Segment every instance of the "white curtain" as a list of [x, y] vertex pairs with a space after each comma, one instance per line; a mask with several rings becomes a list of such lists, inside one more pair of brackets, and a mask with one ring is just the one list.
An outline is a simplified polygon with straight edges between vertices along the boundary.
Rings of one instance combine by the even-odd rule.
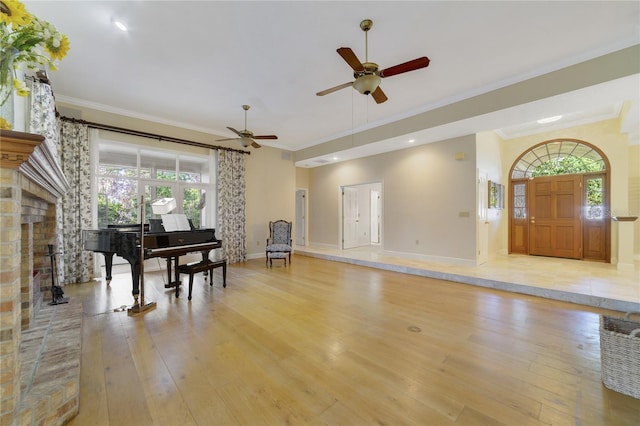
[[217, 180], [218, 206], [218, 225], [216, 235], [222, 242], [222, 255], [227, 258], [228, 263], [246, 262], [246, 218], [245, 209], [246, 205], [245, 190], [245, 154], [233, 151], [218, 150], [218, 176]]

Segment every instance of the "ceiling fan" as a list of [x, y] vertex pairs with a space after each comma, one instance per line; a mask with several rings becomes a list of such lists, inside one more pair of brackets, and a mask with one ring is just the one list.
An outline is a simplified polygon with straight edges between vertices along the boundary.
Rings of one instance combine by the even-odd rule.
[[427, 67], [430, 62], [429, 58], [425, 56], [406, 62], [381, 70], [378, 69], [378, 64], [368, 61], [368, 32], [374, 23], [370, 19], [366, 19], [360, 22], [360, 27], [365, 33], [365, 62], [362, 64], [353, 51], [347, 47], [342, 47], [336, 50], [338, 53], [354, 71], [354, 75], [355, 81], [347, 83], [316, 93], [317, 96], [322, 96], [339, 90], [351, 86], [362, 94], [371, 95], [378, 104], [385, 102], [388, 98], [379, 86], [381, 79], [407, 72]]
[[216, 140], [220, 141], [239, 140], [243, 147], [253, 146], [255, 148], [260, 148], [261, 146], [254, 139], [265, 140], [275, 140], [279, 138], [275, 135], [254, 135], [252, 131], [247, 130], [247, 112], [251, 107], [248, 105], [241, 105], [245, 112], [245, 127], [243, 131], [239, 131], [231, 127], [226, 127], [237, 135], [238, 135], [238, 138], [231, 138]]

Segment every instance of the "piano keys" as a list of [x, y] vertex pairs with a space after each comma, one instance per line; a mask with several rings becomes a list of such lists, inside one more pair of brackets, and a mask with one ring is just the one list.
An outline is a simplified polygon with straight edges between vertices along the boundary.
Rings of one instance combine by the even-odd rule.
[[[177, 272], [179, 256], [194, 252], [201, 252], [204, 259], [208, 258], [210, 251], [221, 247], [221, 241], [216, 238], [214, 229], [194, 229], [187, 231], [157, 232], [147, 232], [149, 226], [145, 224], [144, 243], [144, 259], [158, 257], [168, 259], [169, 285], [179, 285], [179, 276]], [[131, 267], [132, 280], [133, 286], [132, 293], [137, 305], [140, 279], [140, 233], [141, 225], [111, 225], [107, 228], [96, 230], [83, 230], [83, 242], [85, 250], [101, 253], [105, 256], [106, 276], [107, 284], [112, 280], [112, 263], [113, 255], [117, 254], [127, 260]], [[171, 263], [175, 261], [175, 282], [171, 283]], [[176, 288], [176, 296], [179, 296], [179, 288]]]

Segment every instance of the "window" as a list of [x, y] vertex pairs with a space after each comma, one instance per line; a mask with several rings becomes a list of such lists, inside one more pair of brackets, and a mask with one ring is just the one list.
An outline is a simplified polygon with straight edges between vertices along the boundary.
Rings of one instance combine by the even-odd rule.
[[[604, 212], [604, 190], [605, 174], [600, 172], [606, 172], [606, 161], [597, 149], [579, 140], [567, 139], [558, 139], [545, 142], [535, 146], [521, 155], [514, 165], [511, 172], [511, 179], [514, 183], [512, 196], [512, 217], [518, 219], [527, 217], [526, 188], [525, 180], [540, 176], [550, 176], [582, 173], [594, 176], [587, 180], [585, 213], [584, 217], [588, 219], [602, 219]], [[515, 183], [517, 181], [523, 181], [523, 183]]]
[[523, 154], [513, 167], [511, 177], [512, 179], [527, 178], [531, 178], [536, 176], [551, 175], [604, 171], [606, 168], [605, 162], [600, 153], [590, 146], [577, 140], [555, 140], [539, 144]]
[[213, 227], [215, 222], [215, 167], [214, 154], [193, 154], [158, 148], [151, 149], [146, 146], [101, 139], [98, 144], [97, 189], [97, 214], [98, 226], [102, 228], [110, 224], [121, 224], [140, 223], [140, 197], [144, 195], [145, 207], [145, 224], [152, 218], [158, 218], [152, 212], [151, 203], [158, 198], [175, 198], [178, 206], [174, 213], [184, 213], [192, 222], [196, 228]]
[[585, 190], [585, 207], [584, 218], [587, 220], [603, 220], [605, 217], [604, 194], [603, 185], [603, 176], [598, 175], [596, 176], [587, 176], [585, 180], [586, 181]]
[[513, 183], [513, 218], [522, 219], [526, 219], [527, 215], [527, 204], [526, 183], [522, 182], [523, 183]]

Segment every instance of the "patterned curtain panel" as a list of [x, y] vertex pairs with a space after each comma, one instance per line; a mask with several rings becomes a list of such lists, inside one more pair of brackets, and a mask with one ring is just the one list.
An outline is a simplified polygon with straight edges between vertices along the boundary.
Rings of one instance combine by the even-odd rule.
[[31, 83], [31, 90], [29, 98], [30, 103], [28, 117], [28, 131], [31, 133], [39, 134], [45, 137], [45, 144], [47, 144], [50, 151], [57, 157], [59, 152], [59, 147], [58, 130], [56, 116], [54, 96], [50, 85], [42, 83], [36, 80]]
[[[50, 85], [35, 80], [30, 83], [30, 87], [28, 121], [28, 130], [30, 133], [39, 134], [45, 137], [44, 143], [60, 164], [59, 151], [60, 144], [59, 142], [58, 125], [55, 114], [55, 101]], [[54, 252], [61, 253], [63, 249], [63, 233], [60, 228], [61, 204], [59, 199], [56, 208], [56, 239]], [[56, 280], [57, 284], [62, 284], [64, 275], [60, 267], [58, 267]], [[58, 255], [58, 266], [61, 260]]]
[[218, 150], [218, 177], [217, 181], [218, 189], [218, 226], [216, 236], [222, 240], [222, 253], [229, 263], [246, 262], [246, 245], [245, 184], [245, 161], [244, 154], [232, 151]]
[[59, 267], [62, 277], [60, 283], [73, 283], [86, 282], [93, 278], [93, 252], [83, 251], [82, 230], [91, 228], [91, 171], [88, 126], [84, 124], [60, 120], [59, 125], [60, 129], [59, 133], [60, 147], [59, 155], [62, 169], [64, 174], [71, 186], [71, 190], [64, 195], [59, 202], [58, 209], [58, 232], [62, 237], [62, 243]]

